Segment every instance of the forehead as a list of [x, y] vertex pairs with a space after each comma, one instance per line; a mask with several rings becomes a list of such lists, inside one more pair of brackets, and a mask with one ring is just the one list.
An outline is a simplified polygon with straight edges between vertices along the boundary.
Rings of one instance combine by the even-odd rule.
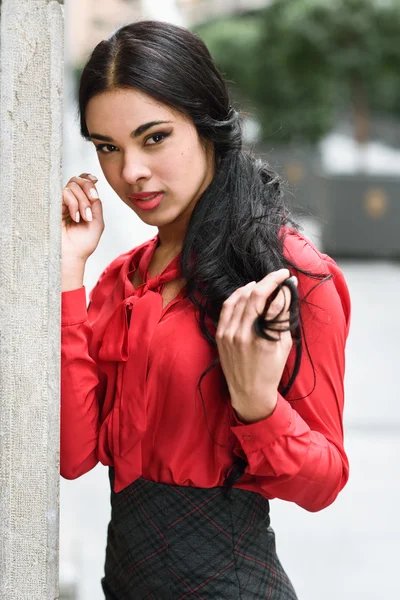
[[89, 129], [96, 124], [112, 123], [113, 124], [129, 122], [129, 126], [139, 125], [144, 122], [154, 120], [184, 120], [183, 116], [173, 109], [138, 90], [131, 88], [129, 89], [120, 89], [103, 92], [97, 95], [90, 100], [87, 106], [85, 116], [87, 124]]

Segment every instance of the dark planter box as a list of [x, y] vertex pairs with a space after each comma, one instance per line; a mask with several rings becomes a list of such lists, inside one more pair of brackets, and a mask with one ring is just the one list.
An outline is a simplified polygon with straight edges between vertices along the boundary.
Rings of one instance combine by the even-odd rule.
[[257, 149], [257, 154], [261, 156], [275, 170], [282, 176], [287, 183], [289, 188], [286, 194], [286, 199], [292, 211], [297, 215], [309, 214], [319, 216], [321, 212], [321, 208], [317, 188], [316, 172], [320, 167], [319, 151], [314, 147], [310, 146], [287, 146], [271, 145], [268, 149], [265, 144]]
[[321, 215], [323, 223], [322, 244], [324, 251], [333, 256], [399, 258], [400, 252], [400, 177], [373, 176], [360, 174], [354, 175], [328, 175], [320, 174], [318, 187], [322, 210]]

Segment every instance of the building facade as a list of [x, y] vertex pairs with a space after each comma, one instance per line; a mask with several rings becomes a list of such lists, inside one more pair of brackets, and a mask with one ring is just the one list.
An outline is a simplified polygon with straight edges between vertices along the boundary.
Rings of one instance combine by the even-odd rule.
[[268, 4], [272, 0], [109, 0], [102, 2], [95, 0], [70, 0], [66, 2], [67, 14], [67, 25], [66, 42], [68, 61], [74, 65], [79, 65], [83, 63], [97, 43], [108, 36], [116, 29], [126, 23], [136, 20], [146, 18], [169, 21], [178, 25], [188, 26], [225, 15], [259, 9]]

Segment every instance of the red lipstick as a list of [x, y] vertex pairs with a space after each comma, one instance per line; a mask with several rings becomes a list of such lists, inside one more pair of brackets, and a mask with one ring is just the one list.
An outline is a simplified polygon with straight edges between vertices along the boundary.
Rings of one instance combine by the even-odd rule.
[[139, 193], [132, 194], [127, 197], [136, 205], [136, 206], [142, 210], [151, 210], [159, 206], [163, 196], [163, 192], [141, 192]]
[[148, 199], [153, 196], [155, 196], [161, 192], [158, 191], [152, 191], [148, 192], [141, 192], [132, 194], [128, 197], [134, 200], [141, 200]]

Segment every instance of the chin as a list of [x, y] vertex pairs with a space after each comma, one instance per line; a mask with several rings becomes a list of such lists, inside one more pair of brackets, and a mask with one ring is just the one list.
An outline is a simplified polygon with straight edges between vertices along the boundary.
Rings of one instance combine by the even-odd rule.
[[147, 211], [149, 212], [133, 210], [141, 221], [151, 226], [160, 227], [164, 227], [169, 225], [173, 223], [180, 215], [180, 213], [175, 214], [170, 211], [166, 212], [161, 210], [158, 212], [156, 208], [154, 211]]

